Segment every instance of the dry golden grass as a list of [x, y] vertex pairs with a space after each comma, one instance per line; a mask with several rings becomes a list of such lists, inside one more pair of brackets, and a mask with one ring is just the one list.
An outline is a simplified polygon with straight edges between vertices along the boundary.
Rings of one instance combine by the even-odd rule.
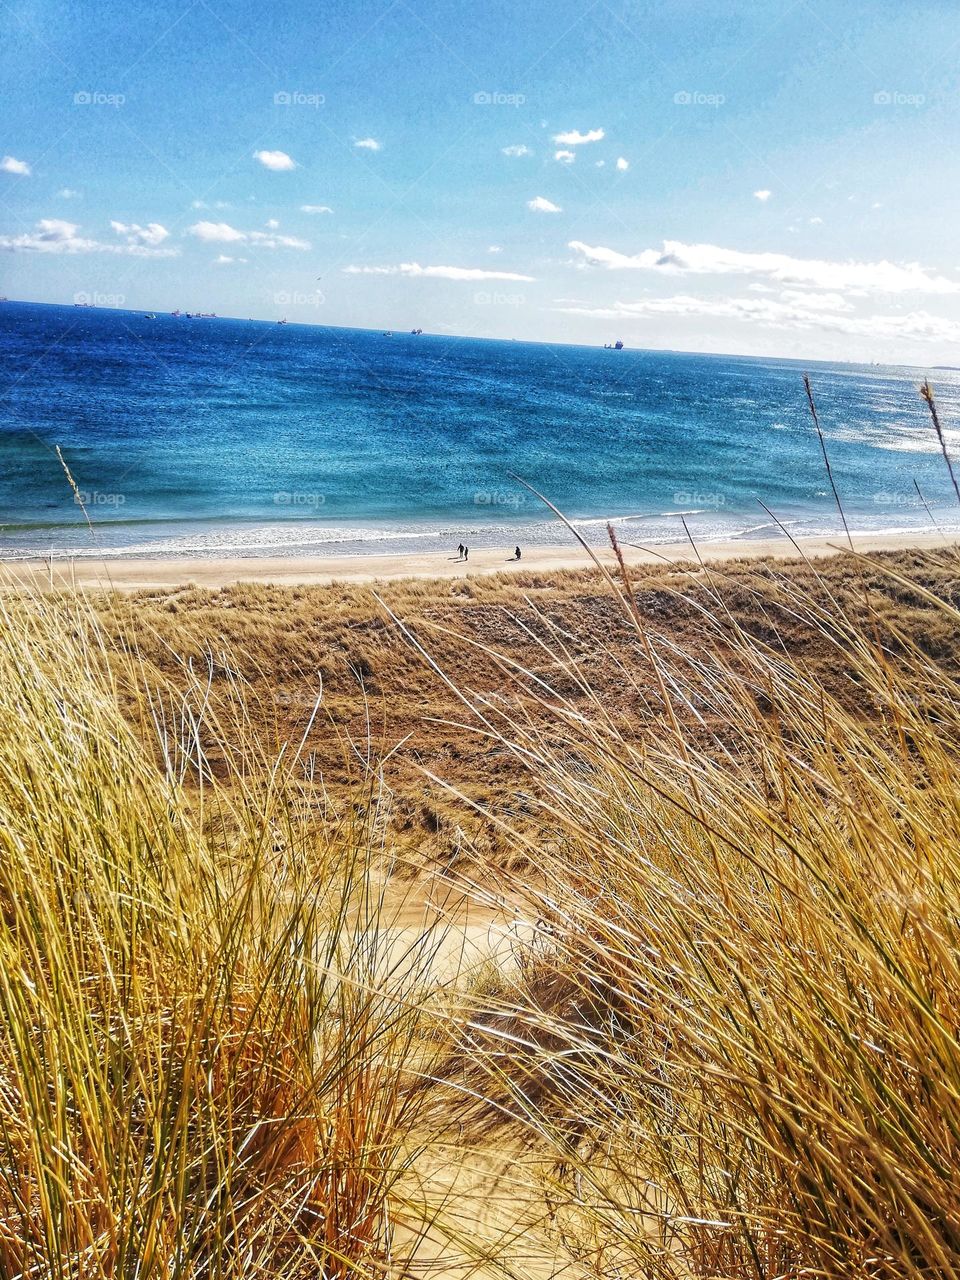
[[[589, 573], [460, 583], [396, 583], [375, 598], [364, 589], [240, 587], [120, 596], [8, 599], [0, 633], [0, 1275], [411, 1276], [435, 1260], [506, 1276], [548, 1272], [604, 1277], [940, 1277], [960, 1273], [960, 1200], [953, 1187], [960, 1122], [960, 980], [956, 904], [960, 897], [958, 613], [960, 560], [946, 553], [826, 561], [671, 567], [606, 584]], [[528, 907], [529, 928], [515, 939], [516, 965], [491, 967], [437, 998], [432, 935], [415, 936], [398, 964], [389, 874], [398, 867]], [[462, 1155], [515, 1188], [517, 1210], [474, 1232], [456, 1209], [485, 1203], [482, 1184], [438, 1205], [427, 1183]], [[425, 1252], [416, 1225], [417, 1196], [432, 1206]]]
[[[93, 597], [107, 647], [136, 653], [140, 667], [133, 682], [121, 680], [127, 715], [138, 719], [144, 683], [181, 684], [185, 661], [209, 675], [211, 700], [226, 697], [235, 706], [234, 680], [243, 678], [245, 713], [261, 735], [278, 745], [306, 737], [304, 756], [311, 779], [327, 805], [344, 813], [351, 804], [358, 770], [386, 761], [387, 794], [381, 808], [397, 848], [442, 864], [462, 859], [501, 862], [516, 854], [499, 835], [493, 815], [519, 821], [528, 807], [529, 776], [519, 774], [510, 751], [463, 728], [462, 690], [478, 704], [489, 697], [511, 696], [525, 681], [494, 658], [503, 654], [588, 711], [598, 698], [607, 713], [621, 718], [626, 733], [654, 723], [662, 708], [648, 678], [633, 676], [640, 645], [629, 618], [593, 570], [578, 573], [528, 574], [466, 580], [386, 583], [376, 594], [362, 586], [281, 588], [262, 584]], [[703, 608], [729, 610], [749, 634], [794, 656], [847, 705], [857, 705], [846, 657], [790, 606], [793, 595], [814, 592], [848, 612], [861, 603], [860, 574], [849, 555], [822, 562], [745, 561], [701, 570], [694, 564], [637, 571], [632, 582], [648, 631], [666, 644], [694, 650], [703, 636]], [[877, 570], [867, 570], [874, 608], [948, 665], [960, 652], [952, 628], [922, 594]], [[948, 599], [957, 596], [955, 562], [950, 553], [878, 555], [877, 563]], [[451, 781], [492, 816], [470, 813], [425, 774]], [[419, 654], [409, 637], [419, 638], [446, 681]], [[209, 744], [216, 768], [223, 744]], [[153, 724], [145, 724], [144, 739], [154, 738]]]
[[518, 765], [535, 777], [541, 802], [535, 825], [556, 832], [555, 852], [527, 843], [539, 877], [539, 933], [516, 977], [479, 999], [448, 1072], [479, 1116], [504, 1115], [557, 1153], [550, 1195], [565, 1244], [589, 1274], [606, 1277], [946, 1277], [960, 1274], [960, 1200], [954, 1175], [960, 1153], [960, 791], [960, 694], [955, 661], [959, 559], [926, 568], [948, 599], [926, 597], [923, 609], [896, 563], [847, 578], [845, 593], [829, 575], [782, 600], [809, 644], [787, 653], [775, 633], [761, 641], [718, 601], [702, 617], [699, 644], [686, 652], [654, 633], [643, 610], [623, 602], [639, 646], [632, 676], [660, 696], [657, 731], [631, 734], [620, 721], [539, 686], [527, 695], [554, 716], [549, 730], [519, 708], [484, 707], [484, 729], [510, 744]]
[[[124, 721], [91, 620], [76, 603], [71, 610], [29, 600], [0, 618], [0, 1275], [42, 1277], [380, 1276], [395, 1263], [393, 1192], [413, 1154], [424, 1096], [415, 1075], [429, 1064], [432, 1041], [421, 1002], [412, 1001], [421, 956], [413, 945], [401, 978], [373, 863], [379, 856], [375, 787], [368, 790], [366, 818], [335, 825], [302, 821], [296, 751], [278, 758], [241, 716], [218, 720], [202, 682], [185, 673], [163, 719], [161, 769]], [[226, 744], [214, 771], [203, 746], [206, 740]]]

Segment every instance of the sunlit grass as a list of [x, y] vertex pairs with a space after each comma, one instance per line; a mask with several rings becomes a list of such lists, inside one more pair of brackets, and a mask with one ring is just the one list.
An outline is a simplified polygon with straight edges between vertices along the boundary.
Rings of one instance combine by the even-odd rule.
[[[235, 645], [209, 643], [203, 592], [81, 602], [6, 593], [0, 603], [0, 1276], [66, 1278], [563, 1275], [624, 1279], [960, 1276], [960, 558], [862, 560], [759, 570], [695, 565], [590, 579], [477, 586], [472, 632], [438, 609], [428, 584], [393, 588], [377, 605], [353, 589], [322, 594], [254, 587], [214, 595], [216, 618], [233, 626]], [[448, 948], [430, 922], [397, 928], [389, 895], [398, 888], [389, 783], [417, 720], [416, 760], [461, 762], [460, 744], [473, 739], [471, 787], [426, 766], [418, 776], [424, 824], [406, 831], [404, 892], [422, 889], [455, 916], [463, 930]], [[353, 729], [313, 702], [331, 635], [350, 675], [333, 706], [352, 709]], [[463, 829], [448, 860], [415, 859], [455, 812], [483, 821]], [[468, 948], [463, 892], [502, 908]], [[285, 690], [278, 715], [278, 676], [315, 658], [319, 678]], [[470, 831], [491, 830], [485, 866]]]
[[[34, 601], [0, 617], [0, 1273], [9, 1276], [268, 1276], [381, 1274], [392, 1255], [391, 1194], [410, 1159], [420, 1099], [412, 1071], [430, 1062], [419, 1007], [405, 996], [419, 960], [409, 956], [400, 981], [373, 868], [379, 856], [371, 817], [332, 832], [298, 818], [297, 760], [272, 759], [240, 717], [230, 726], [207, 720], [200, 677], [174, 700], [151, 695], [165, 748], [161, 771], [123, 720], [83, 612]], [[219, 743], [230, 729], [230, 748], [212, 769], [204, 744]]]
[[[602, 1276], [951, 1276], [960, 1273], [960, 1203], [955, 1180], [960, 1134], [960, 689], [952, 670], [925, 654], [862, 594], [858, 605], [841, 610], [825, 586], [783, 602], [843, 662], [847, 697], [836, 698], [775, 643], [750, 638], [720, 606], [703, 614], [703, 645], [691, 654], [659, 642], [638, 612], [635, 677], [658, 692], [659, 704], [645, 729], [555, 699], [552, 730], [533, 730], [528, 717], [488, 706], [484, 718], [539, 784], [542, 827], [560, 833], [560, 853], [538, 856], [540, 938], [521, 968], [523, 983], [505, 983], [499, 998], [481, 997], [464, 1037], [471, 1089], [555, 1151], [557, 1224], [575, 1258]], [[955, 630], [960, 617], [949, 601], [934, 605]]]

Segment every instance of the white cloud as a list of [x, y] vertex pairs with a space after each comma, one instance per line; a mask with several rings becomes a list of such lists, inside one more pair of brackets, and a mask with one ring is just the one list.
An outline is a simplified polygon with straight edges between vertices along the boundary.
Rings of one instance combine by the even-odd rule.
[[617, 170], [623, 172], [628, 170], [630, 166], [629, 161], [622, 156], [617, 158], [616, 165]]
[[249, 244], [268, 249], [287, 248], [302, 250], [311, 249], [310, 243], [296, 237], [276, 234], [272, 232], [252, 231], [248, 232], [237, 229], [226, 223], [215, 223], [208, 221], [201, 221], [188, 228], [188, 233], [205, 243], [224, 243]]
[[215, 223], [207, 221], [201, 221], [188, 228], [188, 233], [205, 242], [243, 242], [247, 238], [245, 233], [225, 223]]
[[576, 157], [575, 152], [568, 150], [557, 150], [554, 155], [555, 160], [564, 163], [573, 163]]
[[30, 165], [25, 161], [16, 158], [10, 155], [5, 155], [0, 161], [0, 171], [21, 176], [30, 176], [32, 171]]
[[128, 244], [155, 247], [170, 237], [169, 231], [159, 223], [149, 223], [146, 227], [138, 224], [126, 224], [112, 220], [110, 224], [112, 229], [126, 240]]
[[562, 211], [561, 207], [540, 195], [527, 202], [527, 208], [532, 211], [547, 213], [558, 213]]
[[809, 219], [810, 225], [818, 226], [823, 224], [823, 218], [819, 216], [814, 216]]
[[897, 315], [857, 315], [841, 295], [783, 291], [778, 298], [706, 298], [682, 295], [656, 299], [650, 298], [631, 303], [617, 302], [612, 307], [567, 306], [557, 307], [557, 311], [607, 320], [642, 319], [667, 315], [672, 316], [744, 321], [775, 329], [818, 330], [877, 340], [937, 341], [955, 343], [960, 341], [960, 322], [921, 311]]
[[502, 252], [502, 246], [493, 244], [488, 247], [487, 253], [492, 254], [498, 254]]
[[220, 254], [214, 261], [214, 265], [227, 265], [235, 263], [245, 263], [248, 259], [240, 257], [236, 257], [224, 254]]
[[[32, 252], [54, 254], [104, 253], [127, 256], [167, 258], [179, 256], [179, 248], [158, 248], [156, 234], [148, 228], [130, 228], [124, 244], [102, 242], [78, 234], [79, 225], [60, 219], [43, 219], [38, 222], [33, 231], [15, 236], [0, 236], [0, 249], [9, 252]], [[168, 233], [156, 223], [149, 225], [165, 233], [159, 239], [164, 239]], [[137, 236], [136, 232], [146, 233], [147, 241]]]
[[265, 224], [268, 229], [275, 230], [279, 228], [280, 224], [278, 220], [273, 218], [267, 220], [266, 224]]
[[57, 192], [57, 197], [61, 199], [68, 200], [80, 198], [81, 194], [78, 190], [64, 187]]
[[477, 268], [466, 268], [447, 266], [422, 266], [417, 263], [402, 263], [398, 265], [384, 266], [361, 266], [351, 265], [343, 268], [344, 274], [397, 275], [415, 278], [430, 278], [457, 281], [502, 280], [529, 282], [535, 278], [527, 275], [503, 271], [494, 271]]
[[334, 212], [330, 206], [323, 205], [304, 204], [300, 206], [300, 211], [309, 214], [331, 214]]
[[381, 143], [377, 140], [371, 137], [355, 140], [354, 146], [357, 148], [377, 152], [381, 150]]
[[524, 144], [512, 144], [502, 148], [502, 154], [512, 157], [519, 157], [528, 156], [533, 154], [532, 150]]
[[572, 130], [554, 135], [552, 140], [556, 143], [568, 146], [576, 146], [591, 143], [602, 140], [606, 134], [602, 128], [582, 133], [577, 130]]
[[766, 203], [772, 196], [772, 191], [768, 189], [760, 189], [753, 193], [754, 198], [762, 203]]
[[210, 204], [203, 200], [199, 199], [195, 199], [191, 204], [191, 208], [198, 210], [207, 210], [211, 209], [224, 210], [232, 207], [230, 202], [219, 200]]
[[851, 261], [841, 262], [797, 258], [784, 253], [742, 251], [703, 244], [691, 245], [665, 239], [662, 249], [646, 249], [635, 255], [626, 255], [612, 249], [573, 241], [568, 245], [589, 263], [613, 270], [650, 270], [669, 275], [743, 275], [769, 279], [782, 284], [804, 285], [816, 288], [849, 290], [854, 292], [950, 294], [960, 292], [960, 283], [930, 272], [917, 263], [896, 264], [885, 260], [876, 263]]
[[253, 158], [257, 160], [266, 168], [272, 171], [288, 171], [297, 168], [296, 163], [287, 153], [277, 150], [258, 150], [253, 153]]

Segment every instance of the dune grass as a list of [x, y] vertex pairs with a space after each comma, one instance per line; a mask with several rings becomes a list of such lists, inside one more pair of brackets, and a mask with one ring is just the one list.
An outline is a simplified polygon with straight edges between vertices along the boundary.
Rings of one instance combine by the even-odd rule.
[[[456, 1111], [478, 1152], [530, 1148], [538, 1182], [523, 1174], [517, 1217], [538, 1223], [539, 1255], [565, 1258], [571, 1274], [603, 1277], [952, 1276], [960, 1272], [960, 1201], [954, 1181], [959, 1125], [960, 684], [956, 662], [958, 561], [940, 552], [923, 571], [895, 559], [774, 574], [690, 570], [643, 592], [623, 576], [610, 583], [623, 618], [606, 661], [531, 600], [520, 629], [545, 660], [534, 669], [487, 641], [483, 629], [453, 637], [444, 617], [396, 633], [416, 660], [447, 645], [471, 669], [492, 673], [488, 694], [446, 683], [445, 727], [498, 753], [497, 778], [511, 778], [510, 806], [483, 813], [522, 870], [497, 869], [496, 888], [530, 915], [506, 972], [485, 965], [470, 991], [446, 992], [440, 1013], [428, 999], [431, 942], [415, 944], [399, 963], [384, 894], [391, 862], [381, 780], [390, 762], [368, 757], [354, 804], [326, 809], [307, 762], [319, 714], [291, 735], [267, 733], [270, 680], [252, 687], [225, 655], [176, 666], [176, 682], [134, 648], [117, 649], [106, 622], [74, 601], [6, 599], [0, 639], [0, 1275], [377, 1276], [414, 1274], [418, 1156]], [[518, 1275], [516, 1226], [506, 1226], [502, 1256], [487, 1229], [475, 1260], [485, 1274]], [[433, 1222], [433, 1258], [443, 1274], [445, 1233], [465, 1275], [472, 1244], [460, 1213], [455, 1226]], [[450, 805], [486, 808], [451, 788]], [[612, 697], [614, 673], [636, 696]], [[686, 617], [681, 638], [661, 623]]]
[[[824, 581], [788, 600], [792, 616], [842, 659], [852, 697], [836, 697], [772, 637], [768, 644], [748, 635], [720, 605], [702, 610], [702, 643], [692, 653], [658, 642], [626, 592], [623, 603], [637, 634], [633, 677], [654, 690], [658, 708], [645, 732], [599, 709], [591, 715], [538, 681], [528, 696], [555, 712], [550, 732], [532, 726], [531, 716], [491, 704], [483, 709], [484, 730], [510, 744], [518, 765], [537, 777], [541, 826], [559, 833], [556, 855], [530, 850], [539, 874], [539, 937], [497, 999], [484, 992], [462, 1037], [470, 1108], [483, 1097], [556, 1154], [549, 1194], [566, 1246], [590, 1274], [606, 1277], [948, 1277], [960, 1274], [960, 1201], [955, 1174], [960, 1153], [960, 684], [942, 663], [918, 648], [866, 589], [843, 608]], [[956, 632], [960, 612], [932, 595], [928, 602]]]
[[[127, 601], [5, 596], [0, 601], [0, 1276], [42, 1278], [413, 1277], [456, 1261], [455, 1274], [714, 1280], [960, 1278], [960, 556], [950, 552], [866, 561], [852, 552], [820, 566], [688, 566], [587, 579], [487, 582], [440, 604], [436, 586], [402, 584], [373, 603], [353, 592], [241, 588], [216, 593], [176, 592]], [[475, 966], [470, 986], [436, 983], [432, 929], [399, 946], [387, 899], [396, 860], [397, 776], [430, 798], [403, 847], [422, 843], [424, 883], [498, 896], [527, 917], [508, 959]], [[462, 1195], [454, 1166], [468, 1146], [519, 1202], [503, 1216], [476, 1178]], [[463, 818], [456, 858], [434, 859], [451, 813]], [[429, 1182], [462, 1201], [446, 1220]]]
[[[124, 721], [86, 617], [37, 600], [24, 609], [8, 601], [0, 628], [0, 1275], [46, 1277], [382, 1276], [393, 1258], [392, 1190], [409, 1162], [420, 1099], [411, 1070], [430, 1062], [420, 1011], [404, 994], [416, 956], [398, 980], [376, 885], [375, 788], [368, 797], [368, 818], [330, 832], [298, 818], [298, 760], [271, 757], [244, 722], [211, 723], [203, 679], [187, 680], [175, 700], [152, 696], [165, 750], [162, 772]], [[215, 777], [203, 744], [227, 740], [233, 749]]]

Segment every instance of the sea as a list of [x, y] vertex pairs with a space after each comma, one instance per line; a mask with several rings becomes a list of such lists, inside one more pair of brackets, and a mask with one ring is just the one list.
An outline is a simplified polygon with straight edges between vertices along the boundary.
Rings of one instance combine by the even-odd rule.
[[842, 525], [802, 383], [810, 373], [831, 470], [849, 527], [858, 532], [960, 531], [960, 508], [918, 385], [928, 373], [934, 385], [948, 449], [960, 460], [960, 370], [783, 360], [470, 338], [7, 301], [0, 304], [0, 557], [288, 557], [444, 551], [465, 542], [473, 549], [575, 543], [561, 515], [589, 542], [605, 542], [608, 521], [625, 544], [651, 548], [691, 537], [701, 543], [838, 534]]

